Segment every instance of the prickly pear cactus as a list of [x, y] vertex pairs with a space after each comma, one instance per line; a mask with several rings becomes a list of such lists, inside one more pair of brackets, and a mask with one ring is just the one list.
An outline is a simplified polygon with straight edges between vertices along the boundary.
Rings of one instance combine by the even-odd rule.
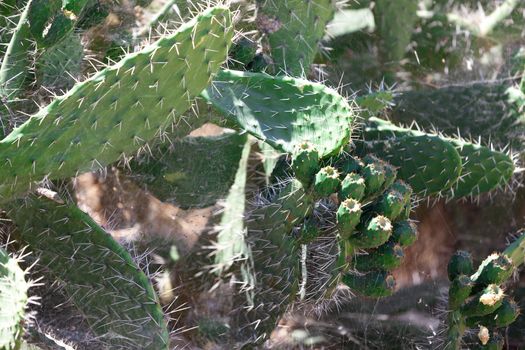
[[245, 130], [279, 150], [287, 152], [292, 152], [296, 146], [305, 140], [310, 140], [316, 147], [321, 157], [339, 152], [343, 146], [349, 141], [355, 119], [355, 114], [346, 99], [333, 90], [322, 84], [299, 79], [284, 77], [274, 77], [266, 74], [223, 70], [218, 73], [210, 87], [203, 93], [203, 97], [216, 109], [230, 119], [233, 124]]
[[13, 350], [19, 347], [24, 326], [24, 321], [26, 317], [26, 306], [28, 302], [28, 290], [31, 284], [26, 281], [25, 272], [19, 267], [17, 259], [11, 257], [4, 249], [0, 248], [0, 348], [6, 350]]
[[335, 2], [331, 0], [314, 0], [310, 1], [298, 0], [289, 0], [285, 1], [275, 0], [257, 0], [257, 16], [256, 21], [259, 30], [267, 36], [271, 54], [277, 72], [288, 74], [295, 77], [299, 77], [308, 75], [310, 68], [319, 49], [328, 22], [333, 18], [335, 11]]
[[52, 179], [73, 176], [78, 173], [102, 167], [116, 160], [123, 154], [135, 151], [163, 133], [168, 126], [180, 123], [183, 118], [180, 114], [190, 107], [192, 98], [201, 92], [210, 82], [211, 77], [225, 60], [233, 33], [229, 11], [225, 8], [217, 7], [206, 11], [182, 26], [174, 34], [164, 37], [140, 51], [129, 55], [116, 64], [99, 72], [87, 80], [76, 85], [65, 95], [57, 98], [0, 142], [1, 161], [5, 164], [1, 172], [0, 196], [4, 200], [29, 188], [31, 183], [46, 178]]
[[30, 196], [24, 200], [11, 202], [9, 214], [19, 230], [20, 237], [39, 258], [40, 263], [49, 270], [49, 280], [57, 280], [64, 285], [64, 290], [89, 323], [94, 333], [114, 348], [139, 349], [167, 349], [169, 340], [163, 313], [152, 286], [145, 275], [136, 265], [127, 251], [115, 241], [86, 214], [72, 204], [58, 203], [45, 197]]
[[396, 169], [389, 164], [371, 155], [360, 159], [345, 153], [320, 161], [318, 150], [310, 142], [303, 142], [297, 146], [292, 156], [289, 171], [296, 175], [280, 182], [257, 195], [251, 208], [246, 213], [247, 242], [249, 243], [255, 283], [251, 308], [242, 307], [234, 319], [241, 324], [256, 324], [258, 328], [247, 333], [256, 334], [259, 340], [266, 338], [280, 316], [293, 304], [302, 301], [319, 301], [331, 297], [340, 283], [347, 285], [354, 292], [367, 297], [380, 297], [392, 294], [395, 287], [395, 280], [389, 272], [400, 265], [404, 255], [403, 250], [414, 242], [417, 236], [415, 225], [408, 218], [412, 205], [411, 201], [412, 189], [404, 182], [396, 179]]
[[517, 303], [510, 297], [503, 286], [523, 264], [525, 253], [525, 236], [522, 232], [521, 235], [501, 253], [494, 253], [487, 258], [479, 265], [478, 269], [474, 270], [472, 259], [469, 253], [462, 251], [455, 254], [451, 259], [448, 266], [448, 273], [450, 281], [447, 324], [447, 330], [444, 349], [457, 350], [461, 349], [465, 332], [470, 328], [479, 329], [478, 346], [484, 349], [503, 349], [503, 343], [501, 339], [501, 331], [515, 321], [520, 313]]

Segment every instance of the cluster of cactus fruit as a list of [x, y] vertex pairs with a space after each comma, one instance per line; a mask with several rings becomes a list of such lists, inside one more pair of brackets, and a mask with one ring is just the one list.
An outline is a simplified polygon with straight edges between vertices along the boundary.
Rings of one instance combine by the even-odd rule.
[[[507, 185], [516, 169], [511, 155], [461, 139], [400, 127], [375, 116], [389, 104], [373, 94], [356, 101], [360, 109], [352, 107], [346, 98], [323, 84], [304, 79], [318, 53], [327, 24], [338, 10], [334, 0], [292, 1], [258, 0], [256, 23], [262, 50], [245, 49], [240, 39], [230, 51], [234, 34], [231, 11], [225, 6], [210, 7], [172, 32], [72, 86], [71, 80], [55, 82], [70, 69], [77, 70], [83, 53], [66, 54], [72, 63], [66, 66], [61, 60], [63, 51], [82, 49], [76, 30], [97, 22], [93, 0], [48, 1], [32, 0], [0, 3], [0, 20], [9, 30], [0, 28], [2, 63], [0, 70], [0, 118], [3, 137], [0, 141], [0, 205], [16, 227], [14, 237], [35, 253], [49, 280], [59, 282], [68, 298], [85, 318], [92, 332], [111, 348], [142, 349], [168, 349], [170, 340], [167, 324], [153, 286], [128, 252], [72, 201], [68, 183], [54, 192], [39, 186], [103, 168], [139, 153], [131, 162], [125, 162], [132, 176], [153, 194], [184, 207], [208, 206], [225, 199], [212, 274], [205, 276], [231, 282], [229, 272], [241, 272], [243, 301], [238, 302], [229, 330], [237, 340], [253, 344], [267, 338], [281, 315], [295, 302], [332, 298], [341, 283], [357, 294], [377, 298], [393, 294], [396, 282], [390, 272], [401, 265], [405, 249], [417, 240], [417, 228], [410, 218], [414, 198], [435, 195], [459, 198], [478, 195]], [[522, 237], [502, 254], [488, 258], [475, 274], [465, 254], [456, 255], [449, 268], [451, 280], [449, 329], [450, 347], [458, 350], [465, 327], [484, 326], [490, 336], [483, 346], [499, 342], [493, 330], [507, 325], [517, 317], [516, 304], [504, 296], [500, 286], [523, 261]], [[23, 332], [29, 282], [13, 258], [0, 248], [0, 349], [18, 349]], [[377, 0], [376, 16], [385, 51], [382, 64], [402, 57], [415, 21], [415, 1], [404, 1], [405, 7]], [[260, 145], [285, 154], [285, 163], [264, 163], [268, 174], [286, 174], [286, 179], [258, 194], [260, 200], [250, 207], [247, 192], [248, 160], [254, 140], [246, 132], [258, 138]], [[33, 54], [40, 58], [35, 69], [56, 88], [70, 88], [63, 96], [52, 97], [50, 102], [21, 124], [15, 110], [24, 110], [23, 99], [28, 96], [28, 66]], [[208, 120], [237, 130], [215, 138], [181, 138]], [[214, 109], [190, 119], [185, 114], [199, 96]], [[360, 139], [351, 140], [359, 113], [368, 116]], [[157, 23], [175, 5], [187, 6], [187, 1], [169, 1], [153, 22]], [[222, 69], [230, 53], [235, 64], [252, 72]], [[411, 18], [402, 25], [389, 13], [395, 10]], [[399, 40], [389, 40], [393, 25]], [[5, 18], [16, 17], [16, 26], [6, 23]], [[192, 155], [202, 158], [202, 162], [193, 162]]]
[[519, 237], [501, 253], [494, 253], [484, 260], [479, 266], [477, 270], [474, 269], [472, 258], [467, 251], [458, 251], [451, 259], [448, 266], [448, 275], [451, 282], [449, 290], [448, 303], [449, 312], [445, 348], [453, 350], [461, 349], [463, 337], [468, 328], [475, 328], [479, 329], [478, 338], [478, 348], [483, 349], [504, 349], [504, 339], [500, 331], [515, 321], [520, 314], [520, 310], [517, 303], [509, 296], [505, 294], [504, 286], [518, 270], [525, 260], [525, 236], [522, 232]]

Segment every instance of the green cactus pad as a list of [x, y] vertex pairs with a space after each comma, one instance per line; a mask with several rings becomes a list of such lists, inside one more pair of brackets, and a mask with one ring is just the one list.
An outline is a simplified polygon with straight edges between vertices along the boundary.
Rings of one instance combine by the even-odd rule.
[[466, 319], [466, 324], [470, 327], [474, 327], [478, 325], [482, 325], [487, 327], [491, 327], [502, 328], [508, 326], [515, 321], [520, 314], [520, 310], [518, 304], [510, 298], [506, 297], [503, 302], [501, 306], [494, 312], [488, 315], [480, 317], [470, 317]]
[[319, 169], [319, 154], [314, 145], [309, 142], [304, 142], [295, 146], [293, 154], [292, 163], [292, 168], [294, 172], [296, 178], [302, 183], [305, 188], [308, 188], [313, 178]]
[[135, 264], [130, 255], [86, 214], [73, 205], [59, 204], [49, 199], [32, 196], [24, 200], [9, 202], [10, 209], [8, 214], [19, 229], [21, 238], [39, 258], [39, 263], [47, 267], [52, 279], [63, 282], [65, 291], [73, 303], [81, 312], [95, 333], [108, 343], [132, 349], [168, 349], [168, 334], [162, 310], [157, 301], [155, 291], [145, 275]]
[[357, 174], [353, 173], [348, 173], [342, 181], [341, 184], [341, 188], [339, 192], [339, 199], [341, 200], [350, 199], [348, 198], [354, 199], [358, 201], [364, 198], [365, 192], [365, 182], [364, 178]]
[[319, 198], [327, 197], [332, 194], [337, 192], [341, 185], [341, 182], [339, 178], [339, 173], [334, 167], [328, 166], [321, 169], [315, 176], [313, 187], [315, 195]]
[[[251, 270], [250, 258], [251, 254], [250, 250], [246, 241], [246, 230], [244, 221], [244, 217], [246, 201], [245, 197], [248, 161], [252, 143], [244, 137], [244, 146], [241, 150], [241, 154], [237, 166], [233, 167], [237, 171], [234, 175], [234, 180], [224, 204], [224, 211], [221, 217], [220, 226], [217, 236], [217, 247], [215, 251], [215, 260], [216, 268], [219, 273], [229, 269], [236, 260], [246, 261], [243, 270], [247, 272]], [[253, 284], [252, 274], [246, 274], [247, 279], [246, 284]], [[224, 157], [215, 156], [223, 161]], [[218, 154], [228, 155], [227, 152]], [[209, 176], [211, 175], [205, 171], [203, 172]]]
[[230, 12], [221, 6], [206, 11], [182, 26], [172, 35], [165, 37], [136, 53], [127, 56], [118, 63], [99, 72], [87, 80], [78, 84], [64, 96], [59, 97], [28, 120], [0, 142], [0, 161], [2, 165], [0, 172], [0, 197], [7, 197], [26, 190], [32, 181], [39, 181], [46, 177], [50, 179], [72, 176], [78, 173], [102, 167], [115, 161], [123, 154], [135, 151], [153, 139], [174, 123], [184, 123], [181, 113], [190, 107], [192, 98], [201, 92], [226, 58], [228, 49], [233, 32], [230, 19]]
[[372, 152], [391, 164], [398, 167], [398, 178], [407, 182], [413, 189], [418, 194], [425, 196], [439, 193], [448, 189], [454, 185], [457, 181], [461, 172], [461, 159], [455, 147], [436, 136], [423, 135], [419, 136], [408, 136], [395, 138], [388, 140], [367, 142], [362, 144], [363, 148], [367, 152]]
[[395, 1], [387, 0], [377, 0], [375, 3], [374, 12], [375, 22], [377, 26], [377, 32], [381, 40], [381, 44], [382, 58], [385, 64], [395, 64], [403, 58], [408, 45], [412, 36], [412, 32], [418, 19], [417, 11], [418, 7], [418, 0], [399, 0]]
[[446, 134], [453, 135], [459, 132], [464, 137], [476, 139], [480, 138], [494, 142], [498, 145], [505, 145], [509, 143], [516, 148], [521, 148], [525, 141], [525, 129], [519, 106], [513, 103], [512, 88], [508, 81], [495, 83], [487, 82], [464, 85], [452, 85], [437, 89], [416, 91], [409, 91], [397, 94], [394, 100], [394, 106], [389, 115], [393, 121], [408, 125], [415, 121], [420, 126], [427, 129], [436, 128]]
[[25, 279], [25, 273], [18, 265], [17, 260], [11, 257], [4, 249], [0, 248], [0, 349], [5, 350], [13, 350], [18, 349], [23, 331], [23, 324], [25, 317], [25, 309], [28, 302], [28, 297], [27, 293], [30, 285]]
[[417, 226], [412, 222], [407, 220], [399, 221], [394, 223], [392, 235], [392, 240], [397, 243], [398, 243], [403, 247], [407, 247], [412, 245], [417, 239], [418, 235]]
[[345, 144], [349, 141], [355, 116], [347, 101], [335, 91], [322, 84], [285, 77], [276, 77], [259, 73], [250, 73], [227, 70], [223, 70], [218, 73], [211, 86], [203, 92], [202, 96], [219, 111], [227, 116], [239, 127], [271, 145], [279, 150], [292, 153], [297, 145], [309, 140], [318, 151], [320, 158], [339, 152]]
[[383, 216], [378, 215], [359, 227], [357, 232], [348, 239], [354, 245], [359, 248], [375, 248], [387, 242], [390, 237], [392, 233], [392, 225], [389, 219]]
[[318, 228], [317, 224], [310, 219], [306, 219], [301, 227], [299, 239], [298, 239], [300, 244], [307, 244], [312, 242], [319, 237], [320, 233], [319, 226]]
[[196, 137], [188, 136], [170, 143], [164, 143], [153, 149], [153, 155], [147, 155], [131, 162], [129, 167], [131, 170], [129, 176], [139, 184], [161, 200], [178, 205], [183, 208], [210, 206], [226, 196], [234, 180], [241, 156], [247, 137], [234, 132], [226, 132], [220, 135]]
[[448, 264], [447, 270], [449, 279], [450, 281], [454, 280], [457, 276], [462, 275], [471, 275], [474, 271], [473, 263], [471, 254], [469, 252], [460, 250], [455, 253], [451, 258]]
[[376, 249], [369, 251], [367, 255], [357, 255], [352, 262], [352, 267], [359, 271], [382, 270], [392, 270], [400, 266], [404, 256], [403, 250], [401, 246], [394, 242], [387, 242]]
[[[483, 146], [474, 144], [458, 138], [451, 138], [440, 135], [427, 134], [421, 131], [398, 127], [387, 121], [375, 117], [369, 119], [369, 124], [365, 131], [366, 138], [380, 140], [383, 144], [393, 140], [397, 141], [404, 138], [423, 137], [431, 137], [438, 143], [438, 139], [447, 144], [447, 148], [454, 147], [460, 160], [460, 167], [456, 168], [446, 168], [450, 176], [449, 180], [440, 192], [456, 198], [467, 196], [473, 196], [502, 187], [509, 182], [514, 172], [515, 168], [512, 156]], [[452, 154], [435, 149], [434, 155], [428, 154], [428, 160], [419, 166], [421, 170], [434, 170], [436, 179], [442, 179], [444, 168], [437, 168], [436, 163], [451, 167], [452, 159], [446, 161], [445, 156], [452, 158]], [[410, 156], [405, 149], [396, 149], [403, 156]], [[404, 163], [401, 173], [409, 167]], [[410, 181], [401, 175], [400, 178]], [[418, 159], [420, 163], [425, 159]], [[456, 173], [461, 176], [455, 177]], [[392, 164], [397, 165], [393, 160]]]
[[449, 295], [448, 304], [450, 310], [455, 310], [459, 308], [465, 301], [470, 295], [473, 288], [474, 284], [470, 277], [463, 275], [458, 275], [453, 279], [449, 288]]
[[75, 33], [71, 33], [58, 44], [46, 50], [38, 60], [36, 64], [36, 73], [41, 85], [52, 91], [68, 91], [75, 83], [75, 79], [80, 78], [82, 71], [82, 63], [84, 56], [84, 48], [81, 41], [81, 36]]
[[333, 159], [333, 166], [341, 173], [359, 173], [364, 166], [365, 166], [361, 159], [351, 156], [348, 152], [344, 152], [340, 155], [339, 155]]
[[310, 66], [313, 61], [325, 32], [327, 23], [333, 18], [335, 10], [334, 0], [313, 0], [309, 1], [299, 0], [258, 0], [257, 25], [260, 31], [267, 35], [272, 57], [277, 70], [293, 76], [303, 76], [309, 73]]
[[462, 166], [463, 166], [462, 175], [457, 183], [451, 188], [452, 196], [458, 198], [471, 195], [475, 196], [502, 187], [510, 181], [515, 169], [514, 163], [511, 157], [504, 153], [495, 151], [486, 147], [458, 140], [450, 141], [455, 145], [458, 152], [463, 161]]
[[393, 292], [396, 284], [393, 276], [383, 271], [373, 271], [363, 275], [345, 274], [342, 278], [342, 282], [353, 291], [367, 297], [372, 297], [374, 298], [390, 296]]
[[508, 280], [512, 275], [515, 270], [514, 266], [510, 260], [506, 255], [502, 254], [492, 254], [486, 259], [482, 262], [473, 278], [478, 285], [485, 286], [489, 284], [500, 284]]
[[340, 205], [336, 213], [337, 225], [338, 231], [340, 236], [344, 239], [346, 239], [350, 237], [359, 223], [361, 218], [362, 212], [361, 205], [357, 200], [353, 199], [345, 199]]
[[462, 306], [461, 309], [462, 314], [469, 317], [476, 316], [484, 316], [492, 313], [498, 309], [502, 305], [504, 297], [503, 290], [498, 286], [494, 284], [491, 284], [481, 291], [475, 295]]

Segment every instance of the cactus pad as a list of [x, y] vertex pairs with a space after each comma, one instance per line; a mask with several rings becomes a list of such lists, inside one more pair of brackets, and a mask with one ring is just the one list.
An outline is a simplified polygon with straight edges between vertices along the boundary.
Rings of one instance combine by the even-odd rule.
[[51, 278], [63, 282], [65, 291], [87, 320], [95, 333], [108, 343], [132, 349], [168, 349], [168, 335], [162, 310], [158, 303], [152, 286], [145, 275], [135, 264], [130, 255], [88, 216], [74, 205], [59, 204], [49, 199], [31, 196], [25, 200], [10, 202], [10, 216], [19, 229], [21, 237], [39, 257], [40, 263], [48, 268]]
[[23, 330], [23, 322], [25, 318], [25, 310], [28, 300], [27, 292], [30, 284], [25, 281], [25, 273], [18, 265], [16, 259], [12, 258], [4, 249], [0, 248], [0, 349], [7, 350], [11, 350], [18, 349]]
[[190, 107], [191, 99], [202, 91], [226, 58], [233, 32], [230, 19], [230, 12], [226, 9], [218, 7], [207, 10], [182, 26], [174, 34], [162, 38], [139, 52], [129, 55], [116, 64], [99, 72], [87, 80], [78, 84], [64, 96], [57, 98], [46, 107], [42, 109], [0, 142], [1, 181], [0, 188], [0, 197], [5, 197], [26, 190], [32, 181], [39, 181], [46, 177], [52, 179], [71, 176], [75, 174], [104, 166], [115, 161], [123, 154], [135, 151], [163, 132], [166, 127], [182, 121], [181, 114]]
[[310, 142], [318, 151], [321, 158], [328, 155], [337, 153], [349, 141], [355, 116], [347, 101], [335, 91], [322, 84], [285, 77], [274, 77], [259, 73], [249, 73], [227, 70], [221, 70], [209, 88], [203, 92], [203, 97], [218, 110], [227, 116], [242, 129], [247, 131], [256, 137], [268, 143], [279, 150], [292, 153], [296, 146], [306, 141]]

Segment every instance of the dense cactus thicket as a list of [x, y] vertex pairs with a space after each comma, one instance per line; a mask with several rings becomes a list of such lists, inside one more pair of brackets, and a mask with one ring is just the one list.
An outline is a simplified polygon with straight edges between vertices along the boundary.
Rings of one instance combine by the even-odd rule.
[[[449, 259], [446, 310], [440, 314], [431, 302], [423, 306], [430, 317], [438, 317], [439, 329], [425, 329], [392, 315], [392, 300], [398, 300], [394, 309], [419, 309], [422, 298], [402, 291], [408, 283], [395, 283], [401, 271], [414, 274], [404, 258], [419, 255], [418, 238], [428, 240], [428, 228], [413, 215], [419, 204], [474, 202], [487, 207], [520, 191], [523, 153], [525, 92], [524, 53], [525, 6], [520, 1], [362, 0], [202, 0], [0, 0], [0, 349], [112, 349], [385, 348], [502, 349], [520, 345], [520, 289], [513, 283], [525, 258], [524, 234], [514, 235], [508, 247], [482, 261], [476, 271], [471, 254], [460, 250]], [[388, 330], [380, 329], [377, 322], [341, 322], [341, 311], [356, 303], [365, 308], [371, 300], [375, 306], [362, 314], [372, 317], [375, 309], [388, 310], [382, 317], [391, 321]], [[302, 317], [304, 326], [282, 325]], [[85, 186], [87, 173], [98, 182]], [[436, 298], [442, 293], [437, 287], [429, 294]], [[69, 312], [51, 313], [66, 305]]]

